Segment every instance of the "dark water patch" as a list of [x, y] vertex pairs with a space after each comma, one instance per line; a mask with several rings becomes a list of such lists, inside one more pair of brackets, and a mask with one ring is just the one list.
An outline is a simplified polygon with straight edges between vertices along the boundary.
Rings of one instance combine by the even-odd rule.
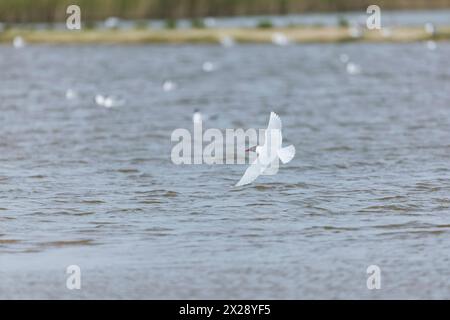
[[124, 208], [109, 210], [106, 212], [109, 214], [119, 215], [122, 214], [126, 214], [142, 212], [146, 211], [143, 209], [145, 208], [136, 207], [132, 207], [134, 208]]
[[402, 231], [390, 232], [380, 233], [379, 236], [389, 236], [396, 239], [420, 239], [424, 237], [435, 236], [439, 236], [441, 235], [450, 233], [448, 230], [416, 230], [418, 231], [413, 230], [409, 230], [407, 231]]
[[106, 202], [102, 200], [97, 200], [93, 199], [91, 200], [82, 200], [81, 203], [83, 204], [94, 205], [98, 204], [102, 204], [106, 203]]
[[268, 203], [260, 202], [258, 203], [250, 203], [245, 205], [245, 206], [250, 207], [258, 207], [267, 206], [271, 206], [275, 205], [272, 203]]
[[375, 200], [380, 201], [385, 201], [398, 200], [396, 201], [401, 200], [408, 200], [408, 197], [404, 196], [397, 195], [393, 196], [388, 196], [375, 199]]
[[382, 212], [386, 213], [394, 211], [394, 212], [398, 211], [399, 212], [406, 212], [414, 210], [416, 210], [421, 207], [414, 205], [410, 205], [412, 204], [406, 205], [393, 204], [391, 205], [377, 205], [369, 206], [358, 211], [361, 212]]
[[450, 204], [450, 198], [434, 198], [433, 200], [437, 201], [437, 202], [446, 204]]
[[44, 179], [48, 177], [44, 175], [32, 175], [34, 176], [30, 176], [29, 178], [34, 179]]
[[154, 199], [150, 199], [148, 200], [142, 200], [137, 202], [137, 203], [142, 204], [161, 204], [162, 202], [162, 201]]
[[108, 221], [90, 221], [89, 224], [93, 224], [97, 226], [110, 225], [114, 225], [118, 224], [116, 222]]
[[0, 239], [0, 245], [15, 244], [19, 243], [22, 241], [15, 239]]
[[440, 228], [450, 228], [450, 224], [438, 224], [428, 223], [417, 221], [411, 221], [409, 222], [397, 224], [377, 225], [371, 227], [371, 228], [380, 229], [419, 229]]
[[175, 230], [173, 228], [159, 227], [150, 227], [152, 228], [148, 228], [144, 229], [144, 231], [149, 232], [167, 232]]
[[291, 184], [287, 183], [289, 184], [284, 184], [280, 186], [280, 189], [283, 190], [300, 189], [308, 189], [312, 186], [306, 183], [297, 183]]
[[138, 169], [130, 168], [124, 168], [122, 169], [118, 169], [117, 172], [124, 173], [128, 173], [126, 174], [133, 173], [139, 173], [139, 170]]
[[349, 146], [334, 146], [332, 147], [328, 147], [321, 149], [321, 151], [326, 152], [346, 151], [351, 151], [354, 149]]
[[154, 159], [152, 158], [133, 158], [129, 160], [130, 163], [135, 164], [142, 164], [150, 162]]
[[262, 234], [252, 233], [248, 233], [240, 235], [240, 237], [245, 238], [260, 238], [264, 236]]
[[16, 219], [15, 217], [7, 216], [0, 216], [0, 221], [3, 220], [5, 221], [10, 220], [16, 220]]
[[304, 232], [312, 232], [314, 233], [319, 232], [329, 233], [327, 232], [335, 233], [350, 232], [354, 232], [360, 230], [360, 228], [352, 227], [340, 227], [334, 226], [327, 225], [323, 226], [318, 226], [310, 227], [305, 229]]
[[84, 211], [82, 212], [73, 213], [74, 216], [85, 216], [97, 214], [95, 212], [91, 211]]
[[89, 215], [90, 213], [90, 211], [82, 211], [75, 209], [69, 211], [67, 210], [57, 211], [52, 213], [52, 215], [68, 216], [72, 216]]
[[249, 220], [254, 221], [270, 221], [275, 220], [275, 218], [271, 216], [272, 217], [256, 216], [254, 217], [249, 218]]
[[96, 244], [93, 239], [81, 239], [79, 240], [63, 240], [57, 241], [43, 242], [39, 243], [39, 247], [42, 248], [55, 248], [60, 247], [81, 246], [92, 246]]
[[257, 184], [259, 185], [252, 186], [252, 188], [257, 190], [260, 191], [264, 191], [274, 189], [276, 188], [276, 185], [261, 184]]
[[422, 183], [416, 183], [416, 185], [412, 188], [415, 190], [422, 191], [435, 192], [441, 190], [441, 187], [435, 185], [435, 184], [424, 182], [420, 182]]
[[167, 197], [177, 197], [178, 195], [178, 193], [174, 191], [168, 191], [162, 196]]

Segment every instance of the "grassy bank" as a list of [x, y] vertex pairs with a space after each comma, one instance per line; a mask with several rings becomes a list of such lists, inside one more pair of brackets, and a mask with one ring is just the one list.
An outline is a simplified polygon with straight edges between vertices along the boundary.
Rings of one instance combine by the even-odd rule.
[[438, 33], [433, 37], [426, 33], [423, 28], [399, 28], [391, 29], [391, 33], [388, 37], [379, 31], [365, 31], [359, 39], [351, 37], [348, 28], [332, 27], [298, 27], [294, 28], [250, 29], [237, 28], [217, 29], [188, 29], [166, 30], [103, 30], [69, 31], [42, 30], [38, 31], [9, 30], [0, 34], [0, 42], [9, 43], [17, 36], [23, 37], [27, 42], [32, 43], [71, 44], [96, 43], [100, 44], [113, 43], [121, 44], [132, 43], [218, 43], [225, 36], [232, 37], [236, 42], [245, 43], [258, 43], [271, 42], [274, 33], [283, 33], [291, 42], [308, 43], [359, 41], [374, 42], [404, 42], [421, 41], [430, 39], [439, 40], [450, 40], [450, 27], [440, 28]]

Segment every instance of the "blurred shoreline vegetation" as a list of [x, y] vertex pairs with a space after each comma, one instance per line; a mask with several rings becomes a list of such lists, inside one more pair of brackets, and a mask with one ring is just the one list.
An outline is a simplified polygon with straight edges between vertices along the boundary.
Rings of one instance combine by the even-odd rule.
[[[370, 3], [366, 0], [0, 0], [0, 21], [13, 23], [50, 22], [63, 22], [67, 16], [65, 11], [68, 5], [73, 4], [79, 5], [82, 11], [82, 18], [85, 22], [102, 20], [112, 16], [132, 20], [155, 19], [175, 20], [182, 18], [191, 19], [193, 25], [196, 18], [211, 16], [269, 15], [278, 15], [311, 12], [339, 12], [355, 10], [365, 10]], [[384, 9], [429, 9], [450, 8], [450, 0], [381, 0], [376, 3]]]
[[273, 23], [272, 22], [270, 19], [263, 19], [259, 21], [257, 25], [257, 28], [264, 29], [269, 29], [273, 27]]

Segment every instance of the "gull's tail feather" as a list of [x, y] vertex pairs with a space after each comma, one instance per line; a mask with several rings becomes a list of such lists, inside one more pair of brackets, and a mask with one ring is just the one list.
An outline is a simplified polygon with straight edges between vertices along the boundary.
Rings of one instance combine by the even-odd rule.
[[295, 147], [292, 145], [290, 145], [290, 146], [282, 148], [277, 151], [277, 153], [279, 157], [284, 164], [290, 162], [293, 158], [295, 155]]

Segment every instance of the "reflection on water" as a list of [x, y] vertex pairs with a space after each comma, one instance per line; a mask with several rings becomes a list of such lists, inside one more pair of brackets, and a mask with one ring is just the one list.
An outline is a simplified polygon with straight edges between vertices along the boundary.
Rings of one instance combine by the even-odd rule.
[[[429, 51], [423, 43], [407, 44], [291, 45], [283, 48], [270, 45], [240, 45], [228, 50], [216, 45], [168, 46], [31, 46], [19, 51], [7, 46], [0, 47], [0, 297], [81, 298], [339, 298], [448, 297], [450, 177], [449, 43], [438, 43], [437, 50]], [[286, 144], [294, 144], [298, 155], [275, 176], [263, 176], [247, 188], [231, 188], [245, 171], [245, 165], [175, 166], [170, 162], [170, 133], [176, 128], [192, 128], [192, 114], [195, 109], [218, 117], [205, 121], [204, 127], [227, 128], [265, 128], [270, 110], [281, 114]], [[72, 264], [80, 265], [85, 282], [80, 293], [65, 290], [65, 268]], [[373, 292], [366, 289], [366, 268], [373, 263], [382, 268], [384, 290]], [[95, 104], [94, 96], [101, 92], [123, 97], [124, 105], [106, 109]], [[362, 69], [359, 74], [349, 75], [339, 57], [344, 53]], [[178, 88], [165, 93], [161, 85], [169, 78]], [[202, 64], [208, 60], [216, 66], [215, 72], [202, 72]], [[77, 92], [76, 98], [66, 100], [67, 89]]]

